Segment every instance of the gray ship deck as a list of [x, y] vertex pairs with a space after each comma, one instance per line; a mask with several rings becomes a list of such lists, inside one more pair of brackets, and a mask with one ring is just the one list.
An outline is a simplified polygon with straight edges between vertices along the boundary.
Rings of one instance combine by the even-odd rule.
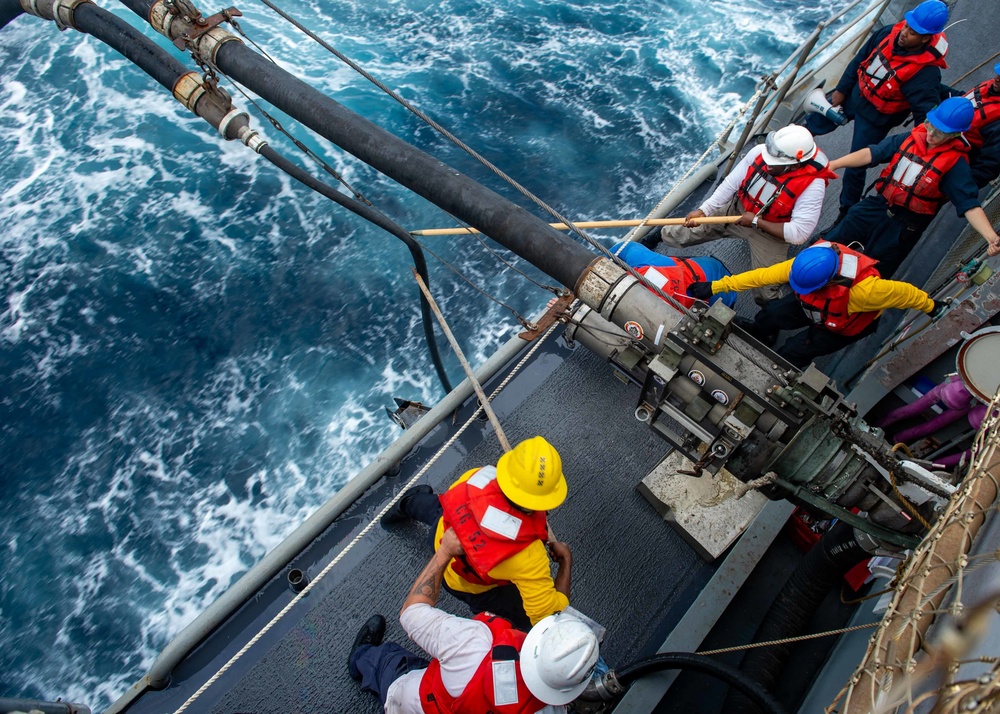
[[[704, 562], [634, 488], [666, 454], [670, 446], [632, 417], [639, 390], [612, 377], [611, 367], [583, 349], [572, 350], [553, 339], [493, 404], [511, 441], [542, 433], [560, 450], [571, 489], [566, 503], [550, 516], [555, 533], [573, 547], [573, 605], [608, 627], [603, 653], [613, 667], [656, 650], [718, 566]], [[387, 638], [406, 643], [395, 616], [411, 581], [430, 555], [426, 527], [414, 523], [387, 533], [378, 526], [297, 606], [199, 699], [191, 711], [274, 713], [297, 712], [375, 713], [381, 708], [347, 676], [348, 649], [359, 627], [374, 611], [385, 614], [389, 623]], [[176, 669], [170, 688], [145, 694], [129, 712], [173, 711], [293, 596], [282, 572]], [[437, 427], [401, 464], [400, 474], [380, 481], [291, 565], [314, 575], [365, 525], [447, 437], [444, 425]], [[952, 82], [990, 55], [996, 20], [986, 18], [992, 3], [956, 0], [952, 16], [972, 18], [949, 29], [951, 52], [945, 82]], [[425, 479], [439, 491], [468, 468], [494, 462], [502, 451], [487, 424], [477, 424]], [[929, 230], [919, 253], [905, 264], [897, 277], [920, 285], [938, 264], [963, 222], [947, 207]], [[843, 383], [870, 358], [903, 315], [885, 318], [878, 335], [864, 340], [845, 353], [822, 360], [819, 365]], [[746, 247], [728, 240], [711, 248], [735, 271], [747, 267]], [[845, 154], [852, 133], [850, 126], [818, 140], [831, 158]], [[836, 216], [838, 187], [834, 184], [828, 192], [822, 227]], [[991, 62], [962, 81], [964, 87], [990, 76]], [[465, 606], [444, 594], [440, 604], [449, 611], [466, 614]], [[730, 645], [747, 640], [747, 634], [734, 628]], [[456, 415], [459, 424], [472, 412], [468, 402]], [[741, 295], [740, 312], [753, 311], [748, 298]], [[797, 557], [790, 552], [778, 556], [785, 567]], [[731, 615], [731, 622], [750, 622], [750, 615]], [[687, 711], [679, 705], [662, 711]], [[700, 711], [713, 711], [705, 700]]]

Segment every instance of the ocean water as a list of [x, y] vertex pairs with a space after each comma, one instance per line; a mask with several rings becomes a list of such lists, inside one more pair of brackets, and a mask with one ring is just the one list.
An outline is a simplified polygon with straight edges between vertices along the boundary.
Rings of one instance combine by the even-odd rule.
[[[225, 142], [128, 62], [96, 40], [23, 16], [0, 31], [0, 470], [0, 696], [69, 699], [102, 710], [139, 678], [168, 640], [399, 434], [382, 409], [396, 396], [433, 403], [443, 395], [426, 351], [408, 253], [397, 240], [301, 187], [240, 145]], [[563, 213], [578, 220], [641, 217], [719, 133], [767, 73], [843, 0], [818, 5], [798, 0], [615, 0], [373, 1], [309, 0], [285, 8]], [[513, 199], [491, 174], [260, 4], [248, 3], [240, 26], [278, 61], [345, 105]], [[520, 328], [508, 310], [474, 291], [448, 267], [428, 255], [433, 290], [470, 361], [479, 363]], [[551, 295], [508, 269], [471, 237], [425, 238], [425, 244], [478, 286], [525, 316], [537, 312]], [[453, 225], [451, 218], [284, 118], [281, 123], [315, 149], [378, 208], [408, 229]], [[302, 163], [294, 147], [256, 114], [252, 122], [280, 150]], [[443, 338], [440, 346], [453, 383], [463, 377]], [[138, 27], [139, 19], [115, 3], [101, 3]]]

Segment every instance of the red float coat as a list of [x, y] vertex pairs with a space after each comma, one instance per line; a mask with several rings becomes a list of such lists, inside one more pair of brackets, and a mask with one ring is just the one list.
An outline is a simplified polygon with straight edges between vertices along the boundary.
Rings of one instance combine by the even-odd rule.
[[443, 529], [453, 528], [463, 546], [464, 554], [452, 560], [449, 567], [464, 580], [479, 585], [501, 585], [509, 582], [496, 580], [487, 575], [491, 569], [527, 547], [537, 540], [545, 541], [549, 537], [545, 512], [523, 513], [515, 508], [503, 494], [496, 481], [494, 466], [478, 470], [467, 480], [456, 484], [441, 496]]
[[935, 215], [946, 199], [940, 188], [941, 179], [958, 161], [968, 153], [968, 145], [960, 136], [931, 148], [927, 142], [926, 128], [921, 124], [912, 130], [875, 183], [876, 188], [885, 198], [890, 208], [900, 208], [917, 214]]
[[906, 23], [902, 21], [895, 25], [890, 33], [882, 40], [869, 57], [859, 65], [858, 74], [860, 94], [882, 114], [894, 114], [910, 111], [910, 105], [902, 92], [902, 86], [926, 66], [948, 67], [945, 60], [948, 50], [948, 43], [943, 33], [934, 34], [923, 52], [911, 55], [899, 55], [895, 53], [896, 40]]
[[768, 208], [761, 216], [765, 220], [782, 223], [790, 222], [797, 197], [815, 180], [827, 181], [838, 178], [836, 174], [828, 168], [829, 161], [823, 152], [817, 152], [815, 157], [794, 169], [778, 175], [773, 175], [767, 171], [767, 166], [762, 154], [753, 161], [737, 191], [737, 195], [745, 211], [756, 213], [778, 193]]
[[819, 246], [830, 247], [838, 252], [839, 260], [837, 272], [832, 280], [824, 287], [805, 295], [797, 294], [798, 299], [804, 311], [811, 321], [834, 333], [846, 336], [858, 335], [880, 315], [880, 311], [849, 314], [848, 309], [851, 288], [861, 281], [873, 276], [879, 276], [875, 267], [876, 261], [859, 252], [845, 246], [822, 241], [814, 245]]
[[546, 704], [537, 699], [530, 693], [521, 676], [519, 661], [519, 653], [526, 634], [515, 629], [504, 619], [481, 612], [472, 618], [487, 625], [493, 637], [492, 647], [461, 694], [453, 698], [442, 682], [440, 660], [432, 660], [420, 682], [419, 689], [421, 705], [425, 714], [533, 714], [544, 708]]

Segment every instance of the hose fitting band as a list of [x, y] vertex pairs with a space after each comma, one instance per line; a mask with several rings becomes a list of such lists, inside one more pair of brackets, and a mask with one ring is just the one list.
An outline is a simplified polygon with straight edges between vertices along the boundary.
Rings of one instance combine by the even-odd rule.
[[179, 77], [173, 88], [173, 93], [174, 97], [193, 113], [196, 113], [195, 108], [198, 102], [207, 91], [202, 78], [197, 72], [191, 71]]
[[192, 42], [191, 47], [192, 51], [198, 56], [202, 57], [209, 61], [212, 65], [217, 65], [216, 56], [221, 46], [230, 41], [243, 42], [238, 37], [219, 27], [215, 27], [200, 36]]
[[151, 6], [149, 13], [149, 24], [158, 32], [169, 39], [174, 39], [171, 35], [171, 25], [177, 16], [170, 12], [169, 8], [164, 0], [159, 0]]

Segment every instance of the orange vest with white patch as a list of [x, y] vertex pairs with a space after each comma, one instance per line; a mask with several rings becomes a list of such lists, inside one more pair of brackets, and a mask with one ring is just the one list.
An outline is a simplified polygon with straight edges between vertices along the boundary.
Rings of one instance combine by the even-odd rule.
[[464, 554], [453, 559], [449, 567], [459, 576], [468, 582], [481, 585], [501, 585], [509, 582], [491, 578], [488, 574], [491, 569], [527, 547], [537, 540], [546, 541], [548, 533], [546, 515], [543, 511], [526, 514], [516, 509], [504, 495], [496, 481], [496, 467], [488, 466], [476, 470], [470, 478], [455, 485], [440, 496], [444, 529], [453, 528], [463, 546]]
[[982, 128], [1000, 118], [1000, 95], [994, 94], [990, 91], [994, 80], [987, 80], [963, 95], [973, 103], [975, 112], [971, 127], [963, 134], [972, 147], [977, 149], [982, 147], [984, 141], [981, 132]]
[[773, 175], [767, 171], [767, 166], [762, 154], [753, 160], [737, 191], [737, 195], [745, 211], [756, 213], [774, 197], [773, 201], [761, 216], [765, 220], [781, 223], [789, 222], [798, 196], [815, 180], [827, 181], [838, 178], [836, 174], [828, 168], [829, 160], [823, 152], [818, 151], [815, 157], [794, 169], [778, 175]]
[[814, 245], [833, 248], [838, 254], [839, 262], [835, 277], [825, 286], [806, 295], [796, 294], [802, 308], [811, 321], [834, 333], [849, 336], [857, 335], [867, 327], [880, 315], [880, 311], [849, 314], [848, 309], [851, 288], [863, 280], [879, 274], [875, 267], [876, 261], [861, 253], [845, 246], [822, 241]]
[[461, 694], [454, 697], [448, 692], [441, 678], [441, 666], [439, 660], [433, 659], [422, 677], [419, 687], [421, 706], [425, 714], [533, 714], [547, 706], [531, 694], [524, 682], [520, 672], [519, 652], [527, 635], [515, 629], [507, 620], [485, 613], [480, 613], [471, 619], [484, 623], [489, 627], [493, 640], [490, 650]]
[[934, 215], [946, 200], [940, 186], [942, 177], [968, 152], [968, 144], [959, 136], [934, 147], [928, 146], [926, 129], [922, 123], [912, 130], [876, 181], [875, 186], [892, 208], [899, 208], [919, 214]]
[[895, 53], [895, 41], [906, 24], [903, 20], [894, 26], [892, 30], [879, 44], [868, 58], [859, 65], [858, 72], [860, 94], [882, 114], [895, 114], [909, 111], [911, 107], [902, 92], [902, 86], [926, 66], [948, 67], [945, 60], [948, 50], [948, 43], [943, 32], [933, 35], [924, 50], [918, 54], [900, 56]]
[[702, 267], [693, 261], [678, 257], [672, 257], [677, 266], [644, 266], [636, 268], [636, 272], [644, 277], [654, 286], [686, 307], [693, 307], [694, 299], [688, 296], [686, 292], [689, 285], [695, 282], [706, 281], [706, 275]]

